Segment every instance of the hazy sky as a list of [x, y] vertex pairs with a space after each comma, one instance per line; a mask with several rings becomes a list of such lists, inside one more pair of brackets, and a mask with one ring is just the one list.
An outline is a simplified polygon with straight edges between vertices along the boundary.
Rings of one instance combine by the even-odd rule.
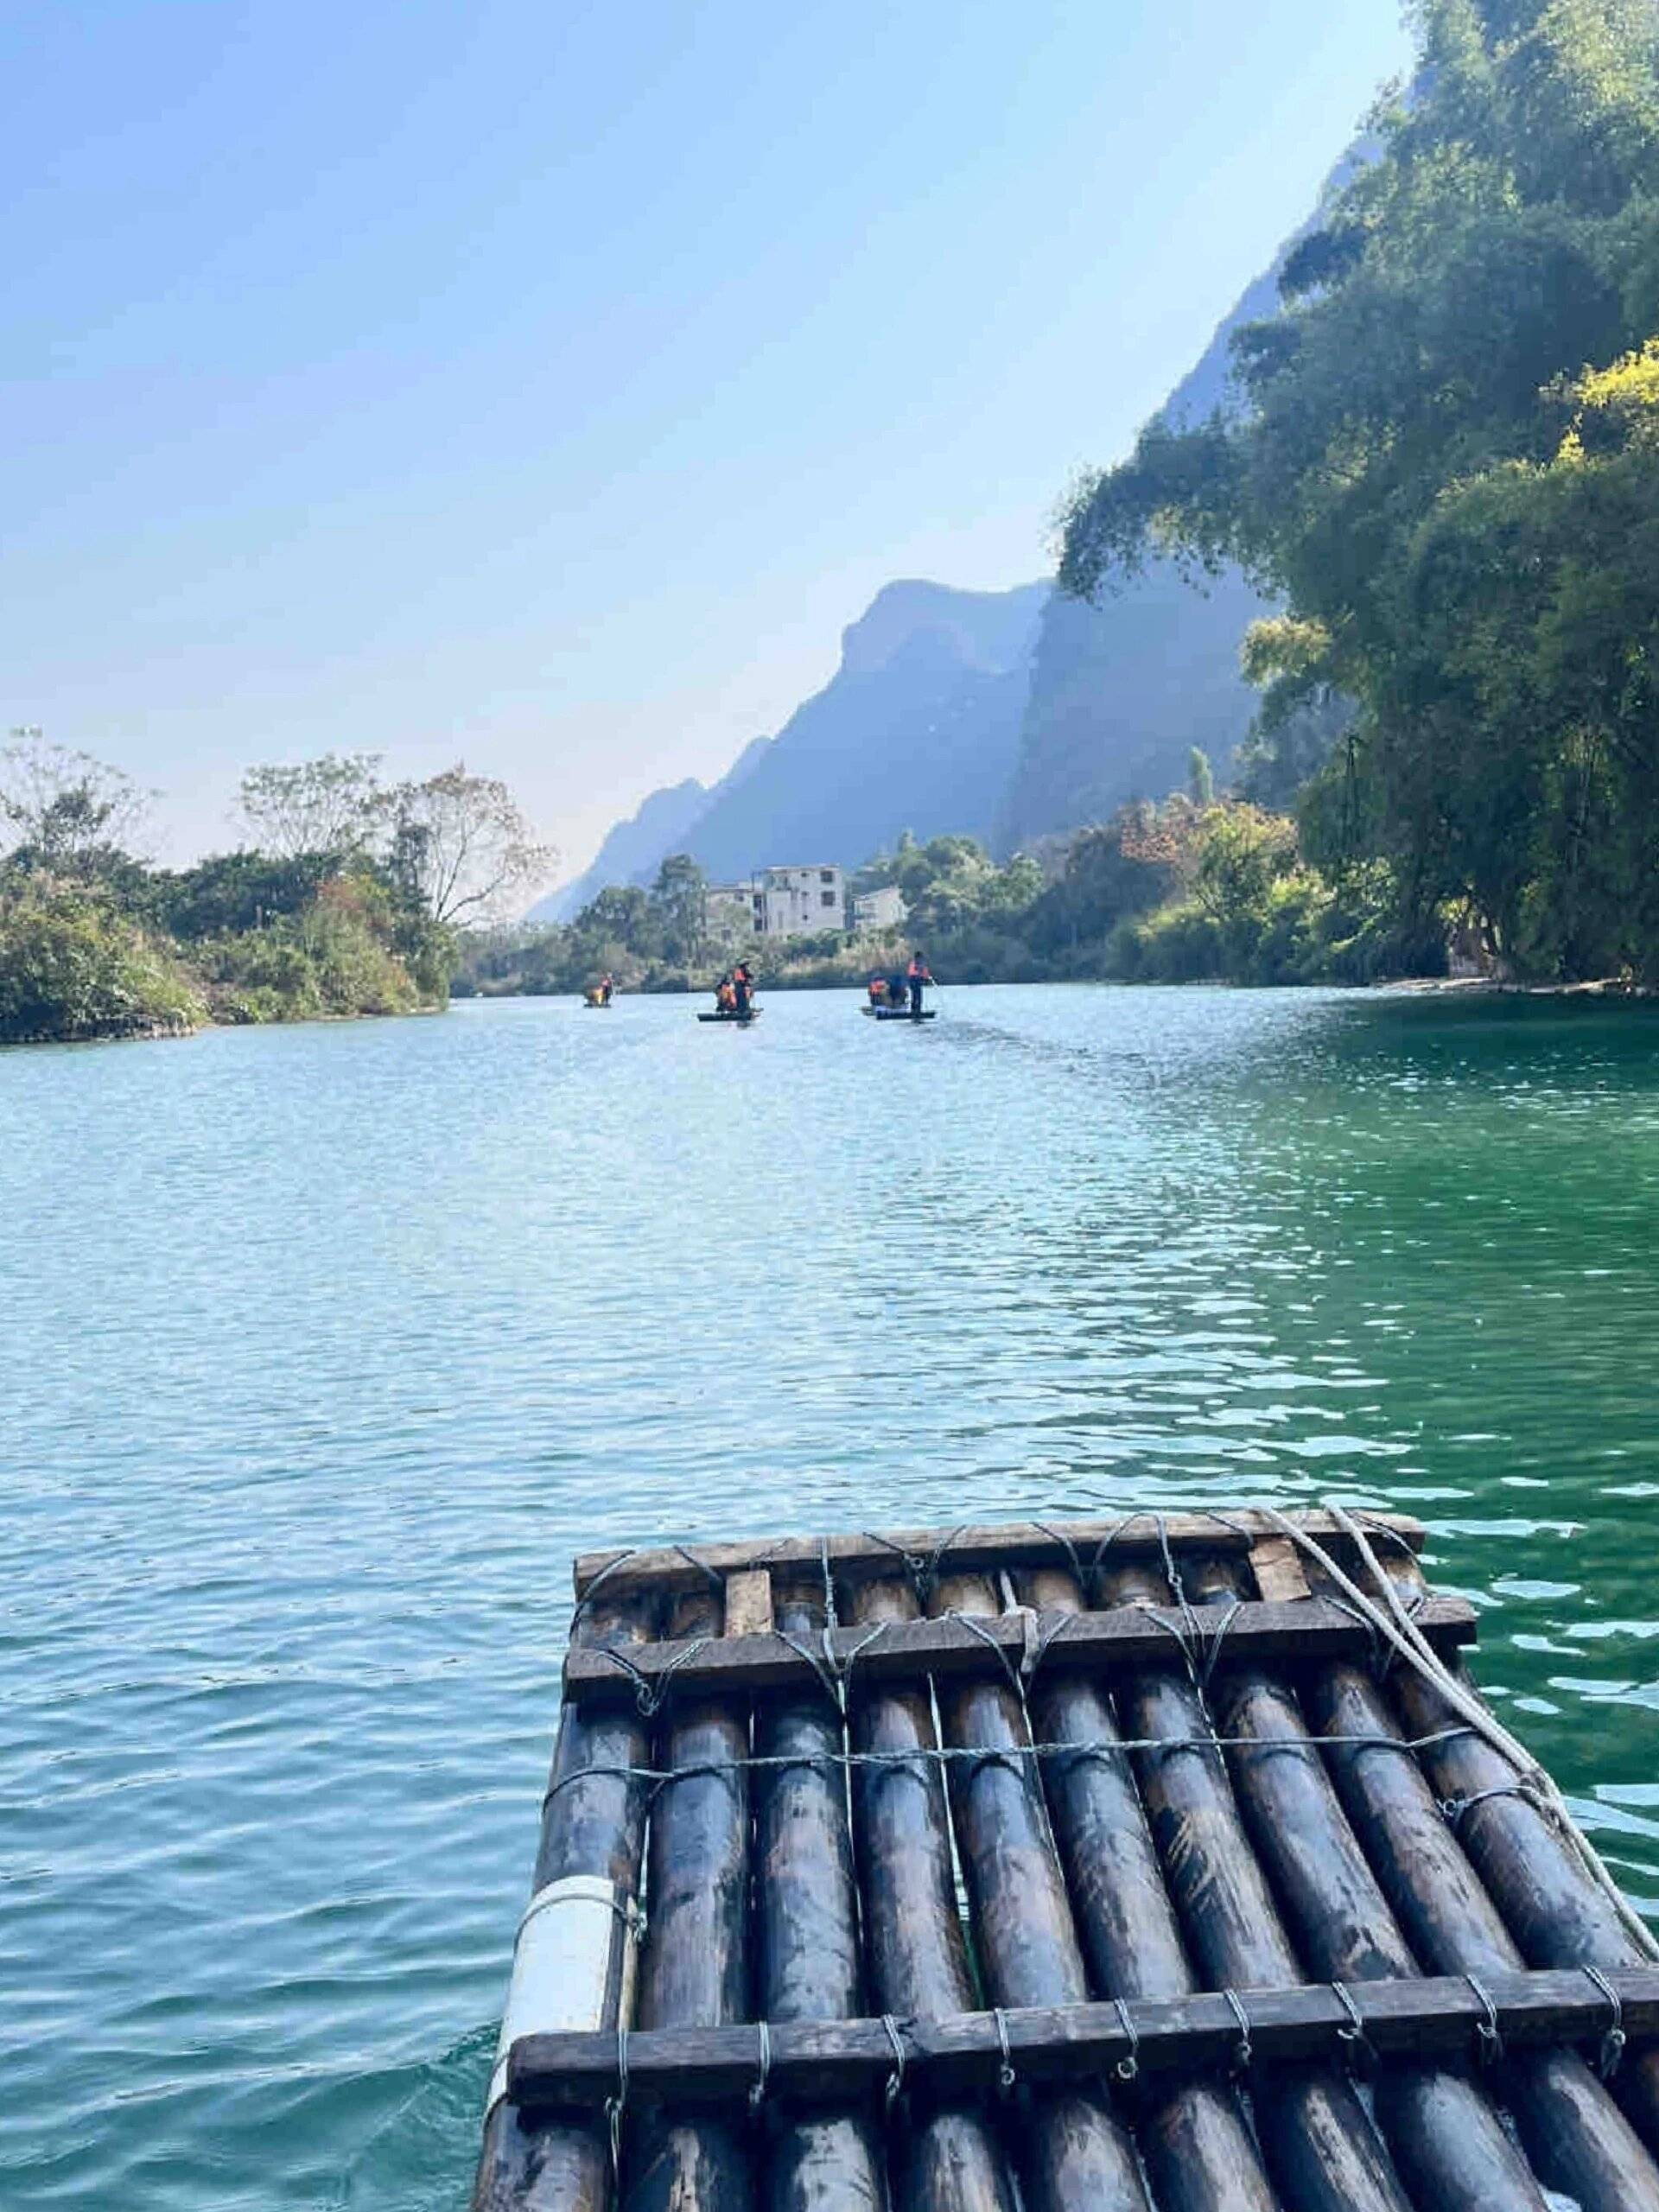
[[456, 757], [512, 780], [575, 868], [611, 821], [659, 782], [717, 772], [832, 672], [842, 626], [894, 575], [999, 587], [1043, 573], [1051, 511], [1077, 467], [1118, 454], [1313, 198], [1377, 85], [1408, 59], [1393, 0], [14, 0], [0, 24], [8, 181], [0, 723], [36, 723], [158, 784], [173, 852], [231, 842], [226, 808], [241, 764], [357, 747], [385, 751], [399, 772], [427, 772]]

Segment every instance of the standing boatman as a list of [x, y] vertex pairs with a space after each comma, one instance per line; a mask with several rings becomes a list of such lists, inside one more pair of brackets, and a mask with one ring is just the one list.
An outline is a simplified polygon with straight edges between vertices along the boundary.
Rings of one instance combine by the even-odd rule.
[[923, 986], [934, 981], [919, 950], [913, 950], [906, 974], [910, 1004], [909, 1010], [912, 1018], [918, 1018], [923, 1011]]

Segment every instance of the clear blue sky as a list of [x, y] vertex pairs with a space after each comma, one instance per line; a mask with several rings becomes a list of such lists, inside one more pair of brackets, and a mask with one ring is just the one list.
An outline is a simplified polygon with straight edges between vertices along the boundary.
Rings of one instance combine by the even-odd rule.
[[172, 851], [232, 842], [225, 811], [241, 764], [354, 747], [384, 750], [400, 772], [426, 772], [455, 757], [512, 780], [575, 866], [616, 815], [661, 781], [715, 773], [832, 671], [841, 626], [892, 576], [1000, 587], [1043, 573], [1052, 506], [1077, 467], [1116, 455], [1313, 199], [1378, 84], [1409, 58], [1395, 0], [15, 0], [0, 29], [9, 186], [0, 723], [35, 722], [160, 785]]

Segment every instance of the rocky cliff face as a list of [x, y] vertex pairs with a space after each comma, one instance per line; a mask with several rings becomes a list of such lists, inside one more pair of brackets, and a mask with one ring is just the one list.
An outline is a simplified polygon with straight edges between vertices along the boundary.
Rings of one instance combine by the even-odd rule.
[[855, 865], [909, 830], [920, 839], [950, 830], [988, 836], [1017, 756], [1033, 647], [1048, 587], [1037, 583], [1003, 593], [968, 593], [921, 582], [886, 586], [864, 615], [843, 632], [842, 664], [829, 685], [795, 712], [762, 759], [735, 786], [718, 785], [683, 843], [714, 880], [731, 880], [768, 864], [829, 862]]
[[[1157, 568], [1095, 607], [1062, 598], [1041, 583], [1001, 593], [967, 593], [920, 580], [889, 584], [843, 634], [842, 663], [832, 682], [698, 801], [695, 785], [658, 794], [613, 836], [582, 881], [548, 903], [567, 914], [605, 882], [646, 881], [668, 851], [690, 850], [717, 880], [787, 861], [860, 863], [908, 829], [919, 838], [950, 831], [979, 836], [1004, 853], [1034, 837], [1098, 820], [1130, 798], [1160, 798], [1185, 781], [1189, 748], [1201, 746], [1224, 779], [1256, 703], [1238, 672], [1242, 632], [1267, 607], [1235, 572], [1200, 592]], [[1278, 271], [1300, 232], [1242, 296], [1162, 411], [1177, 422], [1201, 421], [1230, 397], [1230, 335], [1241, 324], [1275, 311]], [[1363, 141], [1343, 157], [1323, 198], [1368, 156]]]
[[1226, 575], [1201, 594], [1167, 569], [1156, 569], [1096, 607], [1055, 593], [1046, 607], [1033, 660], [1020, 758], [999, 810], [995, 842], [1005, 853], [1042, 836], [1103, 819], [1128, 799], [1163, 797], [1186, 780], [1190, 747], [1202, 747], [1222, 779], [1251, 720], [1256, 696], [1239, 674], [1239, 645], [1244, 629], [1266, 607], [1236, 573]]

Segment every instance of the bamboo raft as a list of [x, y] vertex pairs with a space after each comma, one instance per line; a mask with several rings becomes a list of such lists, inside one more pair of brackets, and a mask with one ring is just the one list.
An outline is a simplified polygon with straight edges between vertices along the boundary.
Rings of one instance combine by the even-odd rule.
[[557, 1746], [485, 2125], [474, 2212], [1659, 2212], [1659, 1953], [1544, 1776], [1478, 1699], [1458, 1655], [1475, 1637], [1473, 1608], [1425, 1586], [1414, 1522], [1335, 1508], [1290, 1516], [1270, 1509], [639, 1551], [581, 1558]]

